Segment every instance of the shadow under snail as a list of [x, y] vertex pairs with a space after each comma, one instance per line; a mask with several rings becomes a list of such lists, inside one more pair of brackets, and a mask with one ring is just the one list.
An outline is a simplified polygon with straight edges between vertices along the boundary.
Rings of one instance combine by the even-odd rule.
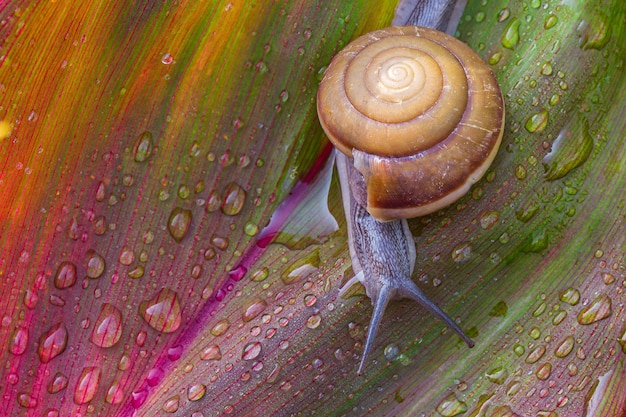
[[453, 203], [466, 193], [472, 185], [481, 178], [494, 159], [500, 144], [504, 125], [504, 105], [501, 91], [491, 70], [473, 50], [455, 38], [433, 29], [415, 26], [387, 28], [369, 33], [351, 42], [332, 59], [319, 86], [317, 97], [317, 109], [320, 122], [326, 134], [336, 148], [336, 160], [348, 230], [349, 248], [355, 275], [341, 288], [340, 295], [358, 281], [363, 285], [374, 307], [358, 372], [361, 374], [386, 306], [391, 299], [408, 298], [416, 301], [450, 327], [471, 347], [475, 344], [444, 311], [427, 298], [411, 279], [416, 259], [415, 244], [406, 219], [426, 215]]

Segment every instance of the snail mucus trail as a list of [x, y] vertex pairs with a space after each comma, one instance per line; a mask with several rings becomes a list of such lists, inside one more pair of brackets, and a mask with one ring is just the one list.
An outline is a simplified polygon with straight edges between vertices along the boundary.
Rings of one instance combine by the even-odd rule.
[[317, 110], [321, 125], [334, 146], [348, 230], [349, 249], [355, 276], [342, 287], [340, 294], [358, 281], [363, 285], [374, 307], [364, 350], [358, 370], [361, 374], [388, 301], [400, 298], [411, 298], [435, 315], [472, 347], [474, 343], [447, 314], [425, 296], [411, 279], [416, 259], [415, 245], [406, 219], [426, 215], [451, 204], [465, 194], [474, 183], [480, 179], [492, 162], [500, 145], [504, 123], [504, 105], [501, 91], [491, 70], [467, 45], [444, 33], [424, 27], [406, 26], [386, 28], [367, 34], [351, 42], [332, 59], [320, 84], [317, 96]]

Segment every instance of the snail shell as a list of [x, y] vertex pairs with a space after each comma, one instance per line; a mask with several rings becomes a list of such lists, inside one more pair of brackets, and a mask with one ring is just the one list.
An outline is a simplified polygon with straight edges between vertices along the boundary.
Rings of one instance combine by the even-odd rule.
[[360, 37], [349, 44], [332, 59], [319, 86], [317, 106], [321, 125], [332, 143], [344, 154], [351, 158], [358, 173], [350, 179], [352, 191], [356, 199], [375, 218], [385, 220], [417, 217], [433, 212], [454, 202], [468, 191], [470, 186], [480, 179], [494, 159], [501, 141], [504, 122], [504, 106], [501, 91], [490, 69], [473, 50], [453, 37], [435, 30], [416, 26], [384, 28]]

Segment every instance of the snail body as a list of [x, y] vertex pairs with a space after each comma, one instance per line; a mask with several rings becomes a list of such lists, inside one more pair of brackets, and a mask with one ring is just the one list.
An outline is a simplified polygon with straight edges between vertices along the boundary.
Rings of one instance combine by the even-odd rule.
[[326, 71], [318, 91], [317, 109], [322, 128], [337, 150], [336, 159], [348, 229], [348, 241], [355, 276], [341, 289], [342, 293], [354, 283], [361, 282], [375, 307], [358, 373], [362, 371], [388, 301], [397, 298], [411, 298], [433, 313], [463, 338], [470, 347], [474, 345], [453, 320], [424, 295], [411, 278], [415, 265], [415, 245], [406, 219], [431, 213], [456, 201], [483, 175], [493, 160], [500, 144], [504, 122], [504, 107], [501, 92], [489, 67], [467, 46], [453, 37], [432, 29], [408, 25], [378, 30], [354, 40], [335, 56]]

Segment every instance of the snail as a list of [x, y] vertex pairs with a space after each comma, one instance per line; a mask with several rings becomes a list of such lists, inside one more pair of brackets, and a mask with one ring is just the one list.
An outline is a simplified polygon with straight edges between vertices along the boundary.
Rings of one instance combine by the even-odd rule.
[[334, 57], [325, 72], [317, 93], [317, 110], [321, 126], [334, 146], [348, 231], [348, 241], [354, 275], [340, 290], [340, 296], [357, 281], [362, 284], [374, 307], [358, 372], [362, 373], [385, 309], [391, 299], [406, 298], [415, 300], [453, 330], [471, 347], [475, 344], [447, 314], [425, 296], [411, 278], [416, 263], [416, 248], [406, 219], [432, 213], [458, 200], [481, 178], [494, 159], [501, 141], [504, 124], [504, 105], [501, 91], [491, 70], [473, 50], [453, 37], [433, 29], [416, 26], [396, 26], [372, 32], [354, 40]]

